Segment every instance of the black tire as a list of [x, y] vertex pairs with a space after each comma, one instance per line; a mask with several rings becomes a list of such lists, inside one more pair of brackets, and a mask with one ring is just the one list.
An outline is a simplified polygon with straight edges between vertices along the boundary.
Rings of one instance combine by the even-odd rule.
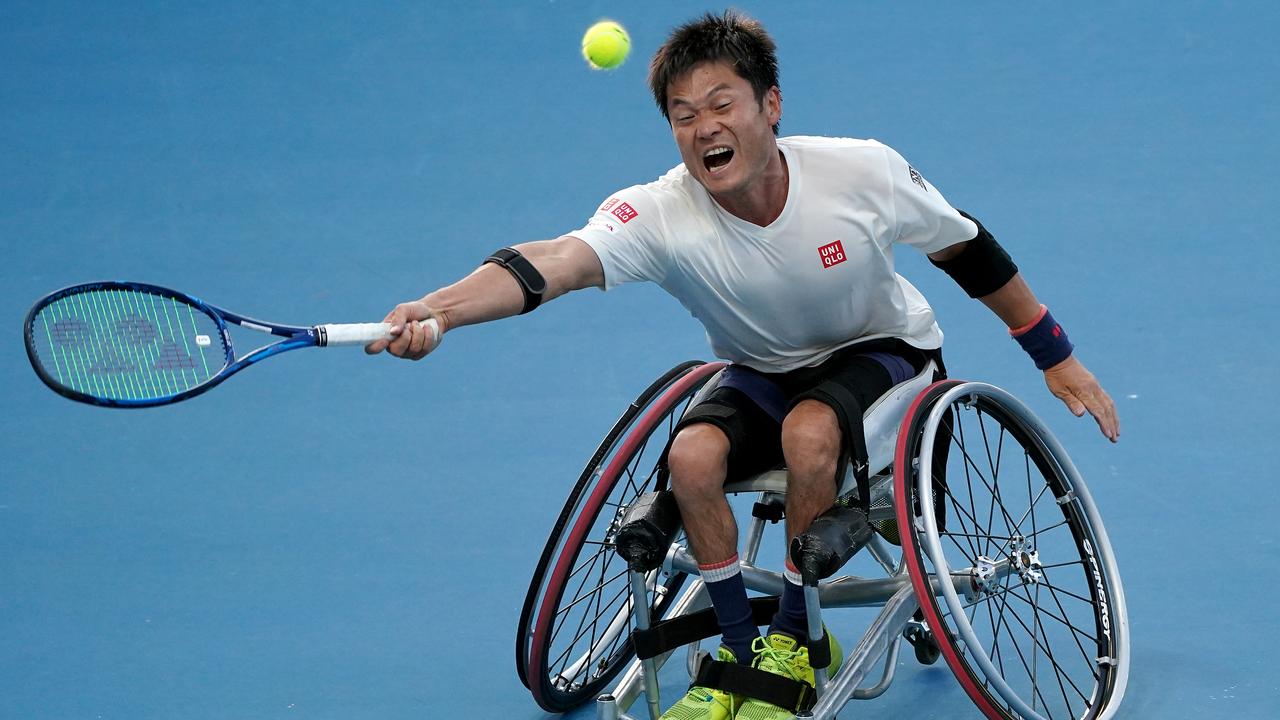
[[[598, 447], [569, 496], [555, 524], [535, 570], [522, 610], [516, 638], [517, 673], [542, 709], [561, 713], [595, 697], [635, 654], [630, 640], [631, 618], [626, 616], [625, 632], [619, 632], [617, 623], [629, 597], [625, 562], [613, 552], [612, 537], [621, 514], [640, 494], [657, 488], [658, 462], [676, 424], [700, 387], [723, 365], [718, 363], [708, 365], [695, 361], [679, 365], [654, 382], [631, 404]], [[664, 577], [660, 570], [652, 574], [651, 617], [660, 618], [679, 593], [686, 576], [678, 572]], [[592, 548], [584, 560], [581, 556], [587, 547]]]

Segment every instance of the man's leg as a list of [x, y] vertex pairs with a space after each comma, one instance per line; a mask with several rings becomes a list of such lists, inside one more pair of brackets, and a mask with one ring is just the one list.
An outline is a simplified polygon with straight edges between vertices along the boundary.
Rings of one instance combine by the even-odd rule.
[[[835, 499], [837, 487], [836, 473], [842, 447], [842, 432], [835, 412], [826, 404], [811, 398], [799, 402], [785, 418], [782, 427], [782, 447], [788, 470], [788, 489], [786, 501], [786, 524], [788, 549], [792, 539], [804, 532], [817, 516], [831, 507]], [[784, 564], [784, 586], [778, 613], [771, 625], [770, 632], [779, 631], [801, 638], [807, 636], [807, 624], [802, 581], [788, 554]]]
[[695, 423], [680, 429], [668, 453], [668, 465], [671, 475], [671, 485], [680, 509], [684, 527], [693, 555], [697, 560], [723, 635], [723, 642], [740, 662], [750, 662], [752, 642], [759, 636], [753, 621], [737, 556], [737, 526], [723, 489], [727, 473], [730, 442], [724, 431], [710, 423]]

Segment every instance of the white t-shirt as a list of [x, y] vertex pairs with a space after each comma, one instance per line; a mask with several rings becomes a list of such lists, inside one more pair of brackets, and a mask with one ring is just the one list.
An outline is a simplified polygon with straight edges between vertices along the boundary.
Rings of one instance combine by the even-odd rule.
[[870, 338], [896, 337], [924, 350], [941, 347], [942, 333], [926, 300], [910, 283], [894, 272], [893, 245], [901, 242], [930, 253], [977, 236], [976, 224], [963, 217], [894, 150], [873, 140], [793, 136], [777, 140], [789, 169], [789, 186], [784, 211], [768, 227], [761, 227], [726, 212], [681, 164], [653, 183], [628, 187], [605, 200], [584, 228], [569, 234], [586, 242], [597, 253], [603, 266], [606, 291], [626, 282], [654, 281], [676, 298], [704, 325], [713, 352], [721, 358], [767, 372], [781, 372], [818, 364], [840, 348]]

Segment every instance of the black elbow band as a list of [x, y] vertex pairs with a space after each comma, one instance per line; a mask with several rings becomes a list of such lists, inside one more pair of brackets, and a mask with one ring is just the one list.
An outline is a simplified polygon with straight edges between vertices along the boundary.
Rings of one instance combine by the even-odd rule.
[[972, 298], [979, 298], [988, 295], [1004, 286], [1019, 271], [1009, 255], [979, 221], [963, 211], [957, 210], [961, 215], [970, 220], [978, 227], [978, 233], [956, 257], [943, 261], [930, 261], [944, 271]]
[[493, 263], [504, 268], [515, 278], [522, 290], [524, 299], [524, 305], [520, 314], [525, 314], [538, 307], [542, 300], [546, 287], [546, 283], [544, 278], [528, 259], [519, 252], [511, 248], [503, 248], [496, 251], [484, 260], [484, 263]]

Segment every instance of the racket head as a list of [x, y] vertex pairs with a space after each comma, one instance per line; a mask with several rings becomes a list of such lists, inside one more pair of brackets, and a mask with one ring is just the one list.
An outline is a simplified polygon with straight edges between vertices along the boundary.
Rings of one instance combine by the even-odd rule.
[[51, 389], [69, 399], [101, 406], [129, 408], [169, 404], [197, 394], [220, 381], [235, 357], [226, 324], [215, 308], [185, 293], [145, 283], [106, 281], [68, 286], [35, 302], [24, 321], [24, 339], [28, 358], [38, 377]]

